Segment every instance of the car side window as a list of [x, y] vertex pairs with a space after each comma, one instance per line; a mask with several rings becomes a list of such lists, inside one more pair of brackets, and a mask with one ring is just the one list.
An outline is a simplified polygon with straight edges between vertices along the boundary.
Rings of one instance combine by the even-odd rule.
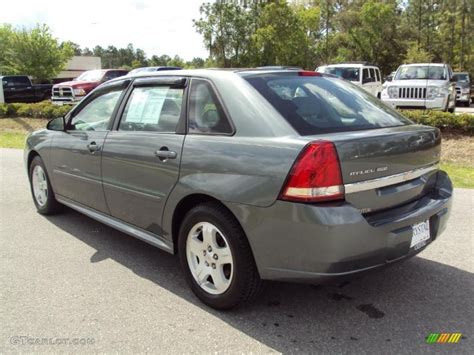
[[110, 71], [106, 73], [105, 74], [103, 78], [103, 82], [108, 81], [116, 77], [116, 75], [114, 75], [114, 72]]
[[364, 69], [363, 70], [363, 82], [368, 82], [369, 78], [369, 72], [367, 68], [366, 68]]
[[14, 81], [12, 77], [5, 77], [2, 79], [2, 83], [3, 87], [7, 87], [14, 86]]
[[168, 86], [153, 86], [149, 87], [135, 87], [128, 101], [119, 126], [119, 130], [132, 131], [175, 132], [181, 113], [184, 89], [180, 88], [172, 88]]
[[30, 82], [28, 78], [24, 77], [16, 77], [15, 80], [15, 85], [22, 86], [29, 86], [30, 84]]
[[204, 80], [197, 79], [193, 79], [191, 84], [189, 102], [188, 125], [188, 133], [205, 134], [231, 134], [233, 131], [232, 127], [226, 116], [210, 83]]
[[376, 80], [375, 70], [374, 68], [370, 68], [369, 71], [370, 73], [371, 81], [375, 82]]
[[379, 82], [381, 82], [381, 77], [379, 69], [375, 69], [377, 80]]
[[68, 126], [68, 130], [87, 131], [103, 131], [108, 129], [109, 123], [115, 108], [118, 102], [123, 90], [116, 90], [107, 92], [97, 97], [84, 106], [79, 112], [73, 116]]

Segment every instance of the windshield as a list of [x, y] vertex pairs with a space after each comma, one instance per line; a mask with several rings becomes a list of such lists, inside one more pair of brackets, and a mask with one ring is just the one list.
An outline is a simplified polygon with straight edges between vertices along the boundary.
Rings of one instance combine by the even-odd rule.
[[322, 67], [319, 71], [323, 73], [331, 74], [342, 78], [350, 81], [359, 82], [360, 80], [360, 68], [352, 67]]
[[96, 82], [101, 80], [103, 76], [104, 72], [101, 70], [94, 70], [90, 71], [87, 71], [85, 72], [75, 79], [73, 80], [76, 81], [83, 81]]
[[469, 78], [468, 74], [454, 74], [453, 77], [456, 82], [469, 82]]
[[340, 79], [321, 76], [304, 77], [295, 75], [268, 74], [249, 77], [245, 79], [270, 102], [279, 112], [295, 129], [300, 135], [311, 135], [328, 132], [337, 132], [388, 127], [407, 125], [413, 123], [396, 111], [388, 107], [379, 100], [353, 84]]
[[419, 65], [415, 66], [404, 66], [400, 67], [396, 74], [395, 80], [408, 80], [419, 79], [442, 80], [447, 80], [447, 74], [445, 68], [442, 66]]

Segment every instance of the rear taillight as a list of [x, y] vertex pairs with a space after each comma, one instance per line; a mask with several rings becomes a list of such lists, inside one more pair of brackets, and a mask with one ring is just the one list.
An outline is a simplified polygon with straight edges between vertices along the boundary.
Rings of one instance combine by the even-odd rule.
[[336, 149], [333, 143], [328, 141], [314, 141], [307, 145], [297, 159], [292, 168], [280, 196], [281, 199], [285, 200], [301, 202], [317, 202], [344, 199], [344, 189], [339, 161]]

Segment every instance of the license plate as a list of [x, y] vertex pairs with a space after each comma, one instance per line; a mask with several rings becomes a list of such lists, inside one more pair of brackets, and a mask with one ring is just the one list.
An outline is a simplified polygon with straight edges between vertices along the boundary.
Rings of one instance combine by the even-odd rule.
[[429, 222], [428, 220], [423, 222], [412, 225], [412, 237], [411, 241], [410, 248], [414, 248], [416, 250], [426, 245], [430, 237], [430, 231]]

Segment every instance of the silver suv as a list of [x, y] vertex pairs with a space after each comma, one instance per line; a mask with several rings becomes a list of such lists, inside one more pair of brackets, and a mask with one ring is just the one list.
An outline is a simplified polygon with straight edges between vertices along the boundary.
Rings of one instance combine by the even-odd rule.
[[349, 81], [365, 90], [377, 98], [381, 98], [382, 86], [381, 74], [378, 66], [365, 62], [347, 62], [349, 63], [331, 64], [318, 67], [315, 71], [317, 72], [335, 75]]
[[447, 64], [435, 63], [422, 63], [420, 64], [407, 64], [399, 67], [393, 79], [387, 86], [382, 93], [381, 100], [395, 108], [409, 109], [411, 108], [426, 109], [433, 109], [454, 112], [456, 96], [455, 91], [455, 85], [452, 78], [453, 74], [451, 67]]

